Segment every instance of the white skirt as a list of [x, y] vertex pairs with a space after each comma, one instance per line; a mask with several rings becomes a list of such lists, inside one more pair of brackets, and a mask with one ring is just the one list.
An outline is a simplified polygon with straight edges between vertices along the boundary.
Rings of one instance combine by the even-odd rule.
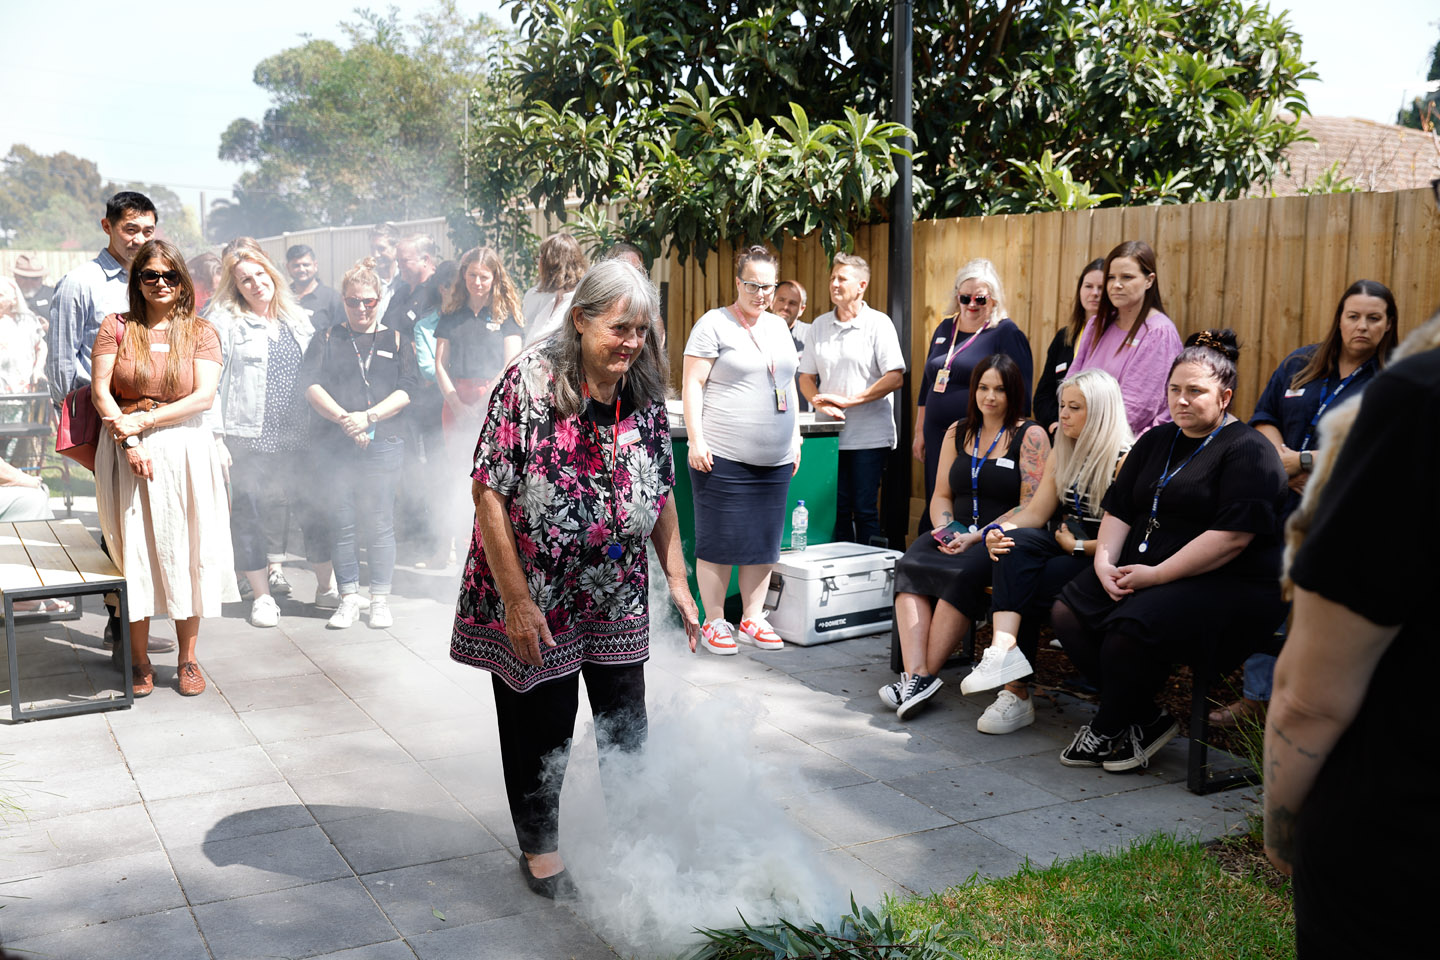
[[152, 460], [153, 479], [147, 481], [133, 474], [116, 444], [103, 432], [97, 448], [95, 476], [97, 507], [102, 533], [110, 554], [128, 582], [130, 621], [135, 622], [164, 612], [173, 620], [221, 616], [221, 603], [240, 601], [235, 577], [228, 496], [212, 432], [201, 415], [178, 425], [156, 427], [140, 436]]

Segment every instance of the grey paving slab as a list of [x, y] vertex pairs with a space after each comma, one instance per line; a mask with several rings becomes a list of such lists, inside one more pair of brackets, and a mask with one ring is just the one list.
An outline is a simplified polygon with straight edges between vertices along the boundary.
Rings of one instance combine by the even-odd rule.
[[876, 778], [827, 752], [821, 747], [798, 742], [783, 753], [777, 752], [763, 755], [756, 759], [769, 764], [773, 772], [770, 777], [776, 788], [776, 797], [791, 797], [870, 782]]
[[931, 772], [974, 763], [973, 757], [946, 748], [930, 738], [912, 735], [905, 731], [881, 731], [858, 737], [827, 741], [820, 746], [827, 753], [876, 779], [891, 780], [908, 775]]
[[890, 837], [954, 823], [951, 819], [881, 783], [867, 783], [788, 799], [785, 806], [795, 820], [842, 846]]
[[315, 819], [287, 782], [278, 781], [152, 802], [148, 805], [155, 828], [168, 846], [195, 846], [208, 842], [275, 832], [313, 824]]
[[1078, 768], [1065, 766], [1058, 761], [1059, 750], [1046, 752], [1000, 760], [986, 766], [1035, 785], [1066, 800], [1074, 801], [1142, 789], [1165, 782], [1145, 771], [1123, 774], [1108, 773], [1101, 768]]
[[[3, 729], [0, 733], [0, 752], [9, 755], [4, 759], [13, 760], [18, 768], [6, 771], [7, 777], [38, 775], [124, 762], [124, 758], [102, 715], [97, 714], [94, 721], [82, 724], [70, 723], [52, 728], [47, 726], [52, 720], [32, 721]], [[32, 728], [46, 732], [64, 732], [64, 736], [24, 737]], [[73, 719], [68, 717], [56, 717], [55, 721]], [[8, 716], [8, 699], [5, 708]]]
[[141, 796], [128, 766], [123, 763], [110, 763], [86, 768], [69, 768], [53, 772], [35, 773], [20, 765], [6, 772], [13, 801], [32, 821], [95, 810], [129, 805], [140, 801]]
[[236, 712], [348, 699], [345, 694], [327, 677], [321, 674], [309, 674], [297, 676], [236, 682], [226, 685], [223, 691], [225, 698]]
[[140, 725], [117, 723], [112, 726], [114, 736], [126, 759], [132, 762], [168, 757], [190, 755], [254, 745], [255, 737], [232, 712], [222, 713], [217, 713], [174, 719]]
[[65, 930], [183, 906], [185, 899], [163, 852], [156, 851], [63, 867], [10, 881], [5, 885], [6, 907], [0, 911], [0, 943], [10, 943]]
[[1075, 809], [1083, 804], [1068, 803], [1039, 808], [973, 822], [968, 826], [977, 832], [1009, 848], [1039, 866], [1048, 866], [1057, 859], [1079, 856], [1087, 851], [1097, 851], [1121, 847], [1144, 835], [1144, 831], [1118, 826], [1106, 819], [1097, 811]]
[[305, 739], [280, 741], [267, 744], [263, 747], [278, 769], [288, 777], [329, 775], [376, 768], [404, 762], [412, 758], [386, 733], [378, 728]]
[[196, 919], [216, 960], [245, 960], [262, 957], [302, 958], [339, 950], [396, 940], [398, 934], [357, 879], [350, 878], [216, 902], [194, 907]]
[[834, 912], [832, 917], [815, 917], [806, 919], [825, 921], [850, 912], [850, 898], [853, 894], [856, 904], [876, 904], [881, 902], [885, 896], [905, 893], [902, 885], [863, 859], [856, 856], [853, 848], [834, 848], [817, 853], [818, 864], [843, 894], [833, 905]]
[[411, 762], [380, 768], [319, 777], [291, 778], [291, 785], [321, 823], [352, 816], [366, 815], [376, 809], [405, 809], [448, 801], [453, 798], [418, 764]]
[[147, 801], [191, 794], [208, 793], [224, 789], [277, 781], [283, 777], [259, 744], [196, 754], [175, 755], [132, 761], [130, 765], [136, 782]]
[[414, 759], [421, 761], [484, 752], [498, 755], [499, 747], [498, 731], [493, 717], [484, 717], [468, 723], [458, 723], [451, 719], [426, 721], [418, 723], [388, 724], [384, 727], [394, 739]]
[[1023, 856], [961, 824], [949, 826], [844, 848], [847, 852], [885, 876], [915, 893], [922, 894], [965, 882], [977, 874], [982, 877], [1001, 877], [1013, 874], [1024, 862]]
[[420, 935], [410, 940], [420, 960], [555, 960], [562, 957], [571, 960], [614, 960], [617, 953], [564, 907], [556, 907], [541, 919], [529, 914], [502, 918]]
[[1066, 803], [1063, 798], [1033, 784], [983, 764], [974, 764], [969, 766], [889, 780], [888, 786], [959, 822], [974, 821], [1040, 807]]
[[929, 737], [955, 751], [983, 762], [992, 762], [1010, 758], [1048, 752], [1054, 757], [1069, 743], [1074, 733], [1039, 724], [1004, 735], [991, 735], [980, 733], [972, 722], [933, 727], [920, 723], [915, 724], [916, 732]]
[[[530, 892], [521, 879], [516, 856], [506, 851], [495, 851], [376, 873], [361, 879], [395, 925], [406, 937], [524, 913], [541, 913], [541, 923], [549, 918], [555, 911], [552, 903]], [[437, 909], [444, 919], [434, 916]]]
[[160, 842], [143, 804], [134, 804], [85, 812], [45, 820], [7, 819], [0, 823], [0, 881], [82, 863], [152, 852], [161, 852]]
[[351, 871], [321, 828], [313, 824], [287, 830], [211, 842], [200, 845], [168, 848], [170, 859], [189, 901], [196, 904], [260, 893], [350, 876]]
[[13, 941], [1, 939], [12, 955], [39, 960], [58, 958], [65, 960], [196, 960], [209, 956], [189, 909], [171, 909], [159, 912], [82, 926], [51, 934]]
[[415, 960], [416, 954], [404, 940], [396, 940], [320, 955], [312, 960]]
[[499, 850], [502, 846], [485, 828], [459, 804], [452, 802], [402, 810], [389, 810], [363, 816], [328, 822], [323, 826], [332, 841], [356, 874], [365, 874], [456, 857]]
[[258, 742], [265, 744], [283, 741], [375, 729], [377, 725], [373, 719], [347, 698], [303, 704], [245, 711], [237, 715]]
[[453, 685], [437, 685], [421, 694], [358, 697], [354, 702], [382, 727], [398, 726], [431, 721], [471, 721], [477, 718], [493, 718], [493, 705], [482, 704], [477, 698]]
[[210, 677], [220, 684], [223, 689], [228, 684], [252, 680], [314, 674], [322, 672], [314, 662], [291, 643], [286, 638], [285, 643], [287, 648], [266, 652], [250, 650], [239, 656], [206, 659], [205, 666]]
[[447, 791], [463, 804], [474, 797], [504, 796], [503, 770], [499, 753], [497, 749], [426, 760], [421, 764]]
[[1242, 789], [1204, 796], [1195, 796], [1179, 785], [1166, 784], [1116, 795], [1091, 799], [1074, 806], [1097, 813], [1118, 826], [1145, 834], [1161, 833], [1204, 840], [1224, 835], [1245, 824], [1247, 817], [1258, 810], [1258, 794], [1252, 789]]

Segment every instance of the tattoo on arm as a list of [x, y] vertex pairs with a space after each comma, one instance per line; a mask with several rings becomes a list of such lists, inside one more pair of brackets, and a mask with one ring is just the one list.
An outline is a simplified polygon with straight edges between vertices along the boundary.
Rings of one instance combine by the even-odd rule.
[[1038, 489], [1044, 473], [1044, 467], [1049, 451], [1049, 442], [1043, 428], [1031, 427], [1024, 437], [1020, 454], [1021, 482], [1021, 506], [1027, 504]]
[[1278, 857], [1288, 863], [1294, 863], [1296, 840], [1295, 836], [1298, 815], [1282, 805], [1267, 811], [1264, 827], [1265, 843]]
[[1302, 756], [1308, 759], [1315, 760], [1323, 760], [1326, 754], [1308, 750], [1294, 742], [1278, 725], [1272, 725], [1271, 728], [1276, 736]]

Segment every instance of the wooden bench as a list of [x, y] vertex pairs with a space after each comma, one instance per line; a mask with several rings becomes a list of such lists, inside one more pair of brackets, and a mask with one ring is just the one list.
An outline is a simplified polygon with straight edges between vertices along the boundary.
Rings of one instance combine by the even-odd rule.
[[[40, 520], [0, 524], [0, 584], [9, 668], [12, 719], [17, 721], [133, 706], [128, 600], [125, 578], [78, 520]], [[16, 633], [17, 621], [71, 619], [80, 617], [80, 597], [111, 592], [118, 594], [121, 636], [116, 639], [116, 660], [121, 670], [124, 698], [89, 700], [21, 711], [21, 683]], [[75, 612], [68, 614], [30, 614], [14, 611], [16, 601], [73, 597], [76, 601]]]

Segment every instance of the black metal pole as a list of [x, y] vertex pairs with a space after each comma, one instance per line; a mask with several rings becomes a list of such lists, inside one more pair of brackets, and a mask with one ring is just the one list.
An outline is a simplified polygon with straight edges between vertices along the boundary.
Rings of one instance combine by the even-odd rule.
[[[903, 388], [895, 394], [895, 412], [899, 441], [886, 473], [881, 504], [882, 524], [892, 547], [903, 549], [908, 535], [913, 461], [911, 454], [913, 419], [910, 393], [914, 367], [911, 351], [912, 278], [912, 224], [913, 220], [912, 171], [910, 158], [901, 156], [896, 161], [898, 178], [890, 196], [888, 313], [894, 322], [907, 367]], [[913, 0], [895, 0], [892, 21], [892, 121], [908, 128], [912, 126]], [[912, 151], [916, 145], [908, 140], [903, 144]]]

